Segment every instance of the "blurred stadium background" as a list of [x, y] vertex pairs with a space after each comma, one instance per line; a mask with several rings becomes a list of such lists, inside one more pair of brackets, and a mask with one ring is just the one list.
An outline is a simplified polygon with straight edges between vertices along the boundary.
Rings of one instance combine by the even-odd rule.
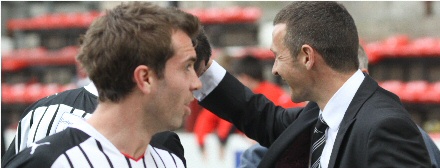
[[[14, 135], [16, 126], [20, 115], [29, 104], [41, 98], [64, 90], [83, 86], [89, 82], [85, 74], [75, 61], [79, 35], [85, 32], [90, 23], [105, 10], [121, 3], [117, 1], [80, 1], [76, 2], [66, 1], [1, 1], [1, 125], [7, 148]], [[357, 25], [361, 44], [369, 55], [370, 73], [383, 87], [397, 94], [412, 115], [414, 120], [426, 130], [439, 145], [440, 142], [440, 2], [432, 1], [341, 1], [354, 18]], [[203, 24], [214, 49], [213, 57], [227, 68], [233, 60], [249, 53], [262, 60], [267, 70], [265, 74], [270, 80], [284, 86], [281, 80], [270, 73], [273, 57], [269, 49], [271, 41], [272, 20], [276, 13], [289, 2], [279, 1], [154, 1], [161, 6], [176, 6], [199, 17]], [[253, 143], [242, 135], [232, 134], [225, 147], [224, 155], [220, 154], [220, 144], [215, 134], [210, 134], [206, 140], [206, 155], [201, 154], [193, 133], [193, 126], [200, 108], [194, 103], [193, 114], [188, 117], [184, 126], [177, 131], [183, 143], [188, 167], [235, 167], [241, 152]]]

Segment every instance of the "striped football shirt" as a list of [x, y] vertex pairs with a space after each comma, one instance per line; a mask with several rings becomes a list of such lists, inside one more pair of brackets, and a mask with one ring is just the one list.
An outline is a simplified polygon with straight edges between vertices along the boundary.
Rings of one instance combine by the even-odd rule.
[[[11, 160], [7, 161], [4, 167], [37, 167], [41, 168], [48, 167], [58, 167], [81, 168], [89, 167], [112, 168], [185, 168], [184, 161], [174, 153], [171, 152], [169, 148], [154, 147], [149, 144], [144, 154], [138, 158], [134, 158], [122, 153], [107, 139], [94, 128], [83, 120], [79, 119], [75, 124], [65, 130], [31, 144], [30, 147], [25, 149], [19, 153]], [[173, 139], [180, 142], [177, 135], [172, 132], [165, 132], [154, 136], [162, 136], [157, 139]], [[180, 153], [183, 153], [183, 147]]]
[[[2, 158], [2, 168], [4, 164], [18, 153], [28, 147], [32, 145], [37, 141], [48, 136], [64, 130], [69, 126], [85, 119], [89, 118], [95, 109], [98, 103], [98, 94], [93, 82], [85, 87], [69, 90], [41, 99], [28, 107], [19, 122], [15, 138]], [[186, 165], [182, 146], [178, 137], [177, 134], [170, 132], [163, 132], [153, 136], [150, 142], [151, 146], [171, 151], [181, 159], [184, 165]]]

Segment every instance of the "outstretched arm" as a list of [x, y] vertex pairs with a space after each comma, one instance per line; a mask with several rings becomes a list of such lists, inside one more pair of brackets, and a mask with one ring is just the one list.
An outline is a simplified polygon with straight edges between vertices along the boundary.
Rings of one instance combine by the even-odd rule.
[[198, 99], [201, 105], [222, 118], [234, 124], [239, 130], [243, 132], [249, 137], [257, 141], [264, 146], [269, 146], [294, 119], [298, 115], [295, 113], [290, 113], [285, 109], [276, 105], [261, 94], [255, 94], [248, 88], [242, 84], [217, 63], [214, 61], [209, 63], [208, 64], [208, 68], [200, 78], [203, 84], [202, 89], [194, 92], [194, 96]]

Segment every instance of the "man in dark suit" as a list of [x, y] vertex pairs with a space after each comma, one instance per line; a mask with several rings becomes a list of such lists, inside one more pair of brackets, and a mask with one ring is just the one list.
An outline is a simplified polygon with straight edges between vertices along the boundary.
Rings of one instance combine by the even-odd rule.
[[[281, 10], [277, 15], [274, 21], [273, 42], [271, 48], [275, 55], [275, 61], [272, 71], [274, 75], [280, 75], [290, 87], [293, 102], [310, 101], [304, 109], [297, 111], [292, 111], [275, 105], [263, 96], [254, 94], [220, 66], [214, 62], [208, 65], [208, 69], [200, 78], [203, 83], [202, 89], [194, 92], [195, 97], [199, 100], [201, 105], [223, 118], [231, 122], [249, 137], [256, 140], [262, 145], [270, 148], [258, 167], [344, 167], [348, 168], [393, 167], [430, 167], [431, 162], [421, 134], [408, 112], [403, 107], [398, 97], [382, 88], [369, 76], [358, 69], [359, 63], [357, 56], [359, 41], [356, 27], [351, 16], [343, 6], [334, 2], [311, 2], [294, 2]], [[319, 141], [314, 140], [318, 133], [319, 137]], [[318, 124], [326, 126], [322, 130]]]
[[[240, 163], [239, 167], [242, 168], [253, 168], [257, 167], [263, 157], [266, 153], [268, 149], [258, 144], [254, 144], [249, 148], [244, 151], [240, 158]], [[428, 133], [427, 133], [420, 127], [418, 127], [423, 137], [424, 141], [429, 153], [429, 156], [431, 160], [432, 168], [438, 168], [438, 165], [440, 165], [440, 150], [431, 138]], [[359, 46], [358, 53], [359, 65], [359, 69], [364, 72], [368, 73], [368, 58], [362, 46]], [[297, 110], [301, 110], [301, 108], [297, 108]]]

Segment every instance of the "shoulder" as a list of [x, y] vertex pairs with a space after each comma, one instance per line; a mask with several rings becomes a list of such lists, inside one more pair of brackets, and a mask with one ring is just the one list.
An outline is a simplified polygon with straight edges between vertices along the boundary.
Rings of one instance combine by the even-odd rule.
[[[376, 116], [377, 120], [384, 119], [391, 116], [400, 117], [411, 118], [410, 115], [406, 109], [405, 109], [398, 96], [380, 87], [378, 87], [378, 88], [363, 104], [361, 110], [365, 111], [366, 115], [373, 118]], [[371, 114], [374, 113], [374, 115]]]
[[171, 151], [172, 152], [179, 156], [183, 156], [183, 147], [180, 140], [179, 136], [175, 133], [170, 131], [164, 131], [166, 132], [161, 132], [154, 135], [152, 138], [151, 143], [150, 141], [151, 146], [162, 149]]
[[372, 107], [380, 108], [389, 107], [403, 107], [402, 103], [400, 101], [399, 97], [393, 93], [379, 86], [377, 82], [373, 80], [370, 76], [366, 75], [364, 80], [358, 90], [355, 96], [355, 98], [360, 99], [368, 105], [372, 105]]
[[151, 140], [150, 145], [156, 148], [162, 149], [174, 154], [177, 156], [186, 164], [186, 162], [184, 156], [184, 149], [182, 145], [179, 137], [176, 133], [169, 131], [164, 131], [166, 132], [161, 132], [154, 135]]
[[[359, 105], [364, 113], [368, 113], [366, 117], [375, 117], [379, 116], [380, 117], [394, 115], [398, 116], [404, 114], [402, 115], [408, 116], [409, 114], [405, 109], [400, 101], [399, 97], [391, 92], [388, 91], [379, 86], [377, 82], [367, 75], [366, 75], [364, 80], [354, 97], [352, 101], [357, 100], [355, 105]], [[374, 113], [374, 115], [371, 114]]]
[[28, 147], [10, 159], [6, 161], [2, 167], [49, 167], [61, 156], [68, 150], [78, 145], [88, 139], [90, 136], [83, 132], [77, 129], [73, 128], [68, 128], [68, 129], [45, 138], [32, 144]]
[[364, 130], [362, 132], [367, 133], [370, 137], [381, 136], [389, 137], [391, 132], [396, 135], [404, 136], [415, 135], [420, 136], [419, 131], [411, 116], [407, 110], [398, 102], [386, 96], [381, 93], [377, 93], [369, 100], [365, 102], [359, 111], [356, 117], [357, 118], [355, 124], [356, 130]]
[[40, 107], [43, 107], [52, 105], [63, 104], [74, 108], [77, 109], [83, 110], [89, 113], [93, 112], [96, 107], [97, 103], [97, 96], [89, 92], [83, 87], [79, 88], [64, 91], [41, 99], [29, 106], [22, 115], [22, 118], [28, 114], [30, 112]]
[[358, 124], [363, 123], [362, 125], [369, 125], [369, 128], [381, 128], [385, 127], [392, 128], [396, 130], [405, 130], [402, 128], [410, 126], [413, 130], [416, 128], [415, 124], [412, 120], [410, 113], [406, 110], [399, 100], [393, 97], [393, 94], [379, 88], [368, 100], [364, 102], [357, 115], [358, 120], [359, 119], [363, 121], [357, 121]]

